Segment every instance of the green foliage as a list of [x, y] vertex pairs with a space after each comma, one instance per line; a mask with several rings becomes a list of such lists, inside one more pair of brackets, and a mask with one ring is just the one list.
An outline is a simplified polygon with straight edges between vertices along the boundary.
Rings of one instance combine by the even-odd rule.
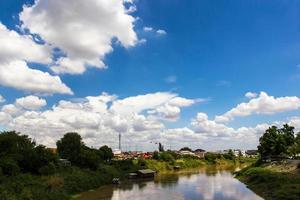
[[188, 151], [192, 152], [192, 150], [188, 147], [184, 147], [179, 150], [181, 151]]
[[242, 170], [236, 174], [237, 178], [238, 178], [244, 182], [246, 182], [249, 187], [260, 195], [265, 199], [280, 200], [295, 199], [299, 199], [300, 193], [300, 185], [299, 174], [293, 174], [285, 172], [280, 172], [274, 171], [270, 168], [260, 167], [249, 167]]
[[10, 176], [14, 176], [20, 173], [20, 169], [16, 161], [15, 161], [10, 158], [1, 158], [0, 163], [0, 168], [2, 169], [2, 173], [5, 175]]
[[2, 165], [4, 165], [3, 161], [8, 162], [6, 165], [11, 165], [11, 172], [4, 166], [2, 169], [5, 169], [5, 173], [12, 173], [14, 174], [20, 171], [24, 172], [28, 172], [38, 174], [41, 167], [47, 165], [51, 162], [55, 163], [57, 161], [57, 157], [50, 151], [45, 148], [45, 147], [41, 145], [37, 146], [29, 137], [25, 135], [21, 135], [13, 130], [9, 132], [2, 132], [0, 135], [0, 159], [3, 160]]
[[211, 164], [215, 164], [217, 159], [221, 159], [223, 157], [219, 154], [207, 152], [205, 155], [205, 157], [204, 157], [207, 162]]
[[231, 160], [235, 160], [235, 155], [232, 149], [229, 149], [228, 153], [221, 155], [226, 159]]
[[99, 165], [103, 160], [108, 162], [113, 158], [113, 154], [112, 149], [107, 146], [106, 145], [99, 148], [99, 150], [87, 147], [82, 141], [82, 140], [81, 136], [77, 133], [67, 133], [57, 143], [57, 148], [58, 152], [61, 157], [70, 160], [73, 166], [74, 165], [85, 168], [89, 168], [93, 170], [97, 169]]
[[99, 148], [99, 149], [101, 157], [103, 160], [110, 161], [113, 157], [113, 153], [111, 148], [110, 148], [106, 145], [103, 146]]
[[68, 159], [73, 164], [80, 164], [80, 162], [78, 156], [80, 153], [81, 149], [84, 145], [81, 137], [78, 133], [70, 132], [71, 133], [67, 133], [56, 143], [57, 147], [57, 150], [61, 158]]
[[163, 152], [164, 151], [164, 147], [160, 142], [159, 145], [159, 150], [158, 148], [159, 152]]
[[56, 171], [56, 167], [53, 163], [49, 163], [49, 164], [44, 166], [39, 169], [39, 173], [42, 175], [53, 175]]
[[297, 157], [300, 153], [300, 133], [298, 133], [295, 139], [295, 141], [293, 145], [289, 146], [288, 150], [288, 154], [294, 156], [292, 157]]
[[297, 151], [297, 142], [294, 135], [294, 128], [286, 124], [282, 127], [284, 128], [279, 129], [275, 126], [273, 126], [266, 130], [264, 134], [260, 139], [260, 143], [258, 147], [258, 150], [262, 158], [273, 156], [278, 156], [295, 155]]

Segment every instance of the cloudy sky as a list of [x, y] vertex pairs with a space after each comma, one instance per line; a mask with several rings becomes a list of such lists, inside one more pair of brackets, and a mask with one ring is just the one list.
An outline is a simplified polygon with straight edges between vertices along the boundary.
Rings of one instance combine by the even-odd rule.
[[20, 0], [8, 1], [0, 0], [0, 130], [16, 130], [29, 135], [38, 142], [53, 148], [57, 140], [65, 133], [71, 131], [79, 132], [87, 145], [95, 147], [107, 144], [116, 149], [118, 133], [122, 134], [122, 150], [153, 150], [157, 148], [156, 142], [161, 142], [167, 148], [175, 149], [186, 146], [211, 150], [231, 148], [251, 149], [256, 148], [260, 135], [271, 125], [291, 124], [300, 130], [300, 1], [234, 1], [131, 0]]

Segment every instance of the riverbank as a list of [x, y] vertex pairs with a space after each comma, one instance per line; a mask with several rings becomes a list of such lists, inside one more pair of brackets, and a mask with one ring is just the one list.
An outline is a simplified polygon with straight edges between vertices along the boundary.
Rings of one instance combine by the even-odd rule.
[[147, 168], [151, 169], [159, 173], [172, 173], [175, 171], [182, 170], [187, 171], [185, 170], [193, 169], [209, 167], [214, 167], [220, 169], [234, 169], [237, 167], [242, 167], [240, 168], [246, 167], [252, 164], [256, 161], [256, 159], [250, 158], [246, 158], [240, 157], [242, 158], [237, 158], [233, 160], [221, 158], [214, 159], [213, 161], [205, 159], [183, 158], [172, 161], [162, 161], [153, 159], [145, 160], [145, 166], [147, 166]]
[[269, 199], [276, 200], [285, 200], [299, 199], [300, 195], [300, 166], [299, 161], [286, 160], [286, 161], [268, 163], [268, 164], [253, 165], [243, 169], [236, 174], [236, 178], [243, 182], [252, 190], [267, 200]]
[[97, 188], [104, 185], [111, 184], [113, 177], [119, 177], [122, 179], [126, 179], [126, 175], [131, 172], [134, 172], [142, 168], [149, 168], [161, 173], [171, 173], [175, 171], [175, 166], [180, 166], [180, 171], [184, 171], [196, 169], [203, 167], [213, 166], [218, 167], [229, 167], [241, 162], [246, 163], [243, 161], [235, 161], [223, 159], [216, 159], [213, 163], [204, 159], [188, 158], [182, 158], [170, 162], [151, 159], [147, 160], [139, 160], [113, 161], [110, 163], [100, 165], [97, 170], [83, 169], [75, 166], [63, 168], [57, 168], [53, 175], [45, 176], [29, 174], [30, 173], [22, 174], [22, 173], [15, 176], [8, 176], [0, 175], [0, 200], [22, 200], [26, 199], [39, 200], [66, 200], [71, 198], [82, 192]]

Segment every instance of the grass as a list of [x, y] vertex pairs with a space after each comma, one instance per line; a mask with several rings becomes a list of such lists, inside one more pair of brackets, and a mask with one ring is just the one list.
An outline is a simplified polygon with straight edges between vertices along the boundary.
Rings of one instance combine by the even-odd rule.
[[247, 184], [247, 186], [265, 199], [280, 200], [291, 200], [300, 198], [300, 178], [299, 169], [295, 169], [291, 171], [287, 171], [283, 169], [280, 164], [271, 166], [271, 165], [250, 166], [244, 169], [237, 173], [236, 172], [236, 177], [243, 182]]

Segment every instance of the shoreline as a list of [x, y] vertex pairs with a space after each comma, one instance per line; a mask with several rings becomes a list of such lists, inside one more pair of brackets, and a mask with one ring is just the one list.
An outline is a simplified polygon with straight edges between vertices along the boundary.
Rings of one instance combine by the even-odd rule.
[[249, 188], [256, 193], [265, 199], [279, 200], [298, 199], [300, 196], [300, 162], [298, 159], [298, 164], [290, 164], [286, 161], [276, 162], [264, 164], [257, 165], [253, 165], [243, 169], [241, 171], [237, 172], [235, 177], [242, 182]]
[[[178, 170], [171, 169], [165, 170], [158, 170], [154, 167], [149, 166], [145, 165], [148, 167], [153, 170], [157, 170], [157, 175], [157, 177], [175, 174], [181, 175], [180, 174], [194, 173], [198, 173], [202, 171], [208, 172], [225, 171], [231, 171], [233, 174], [236, 168], [244, 168], [248, 166], [254, 162], [239, 163], [241, 162], [232, 162], [232, 160], [220, 159], [215, 163], [208, 163], [201, 159], [192, 159], [194, 160], [201, 161], [198, 166], [190, 167], [183, 168]], [[72, 195], [71, 198], [75, 200], [80, 197], [82, 193], [90, 192], [102, 187], [108, 186], [114, 184], [108, 183], [110, 184], [105, 184], [98, 187]], [[169, 164], [168, 163], [167, 161], [159, 161], [151, 159], [147, 160], [149, 161], [165, 165]], [[129, 179], [125, 177], [123, 177], [122, 181], [131, 181], [144, 180], [142, 179]]]

